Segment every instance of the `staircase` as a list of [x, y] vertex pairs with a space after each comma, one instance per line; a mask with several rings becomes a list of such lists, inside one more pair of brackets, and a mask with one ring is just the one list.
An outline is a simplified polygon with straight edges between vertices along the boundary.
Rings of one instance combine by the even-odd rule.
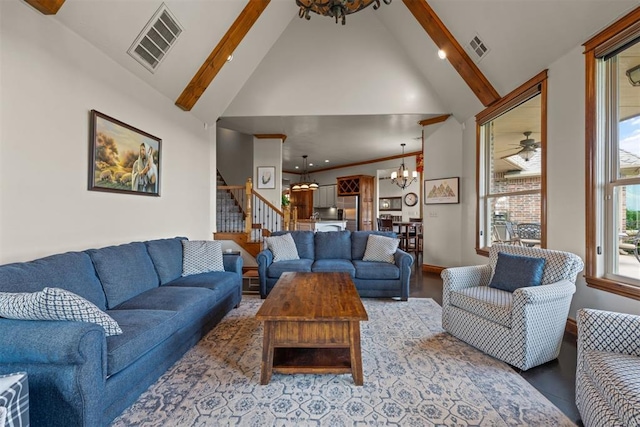
[[[217, 201], [216, 220], [216, 227], [217, 231], [214, 235], [215, 240], [232, 240], [254, 257], [262, 250], [263, 237], [269, 235], [273, 232], [288, 229], [291, 224], [296, 225], [289, 220], [291, 213], [288, 208], [283, 212], [274, 206], [253, 189], [251, 178], [242, 186], [228, 186], [218, 170], [216, 196]], [[247, 218], [251, 218], [251, 223], [247, 225]]]

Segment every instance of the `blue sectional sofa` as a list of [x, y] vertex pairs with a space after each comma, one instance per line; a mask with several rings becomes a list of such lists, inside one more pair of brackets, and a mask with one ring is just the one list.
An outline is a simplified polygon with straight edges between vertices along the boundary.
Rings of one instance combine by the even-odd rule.
[[102, 326], [92, 323], [70, 321], [14, 320], [0, 318], [0, 374], [21, 371], [27, 371], [30, 391], [30, 417], [32, 426], [103, 426], [113, 420], [234, 307], [240, 303], [242, 286], [242, 258], [238, 256], [224, 256], [224, 272], [211, 272], [182, 277], [182, 237], [148, 241], [55, 255], [33, 261], [0, 266], [0, 292], [35, 292], [47, 287], [64, 288], [90, 301], [117, 321], [124, 333], [107, 337]]
[[351, 232], [347, 230], [331, 232], [295, 231], [277, 232], [271, 235], [276, 236], [291, 233], [300, 259], [273, 262], [273, 253], [268, 248], [257, 254], [257, 258], [261, 298], [265, 298], [274, 286], [283, 272], [345, 272], [349, 273], [361, 297], [398, 297], [405, 302], [409, 295], [409, 282], [413, 260], [410, 254], [398, 249], [394, 256], [395, 264], [383, 262], [363, 261], [369, 235], [373, 234], [396, 238], [396, 234], [392, 232], [368, 231], [359, 231]]

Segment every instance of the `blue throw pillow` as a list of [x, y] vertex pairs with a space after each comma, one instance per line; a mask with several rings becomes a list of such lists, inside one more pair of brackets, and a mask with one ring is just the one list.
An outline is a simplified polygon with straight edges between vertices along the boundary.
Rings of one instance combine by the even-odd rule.
[[538, 286], [541, 284], [544, 271], [545, 262], [545, 258], [539, 258], [515, 255], [499, 252], [494, 275], [488, 287], [496, 288], [513, 293], [517, 289], [523, 287]]

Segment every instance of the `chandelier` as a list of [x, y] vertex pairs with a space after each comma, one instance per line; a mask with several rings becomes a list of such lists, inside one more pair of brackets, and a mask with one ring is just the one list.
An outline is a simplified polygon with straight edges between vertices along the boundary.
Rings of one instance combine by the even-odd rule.
[[301, 176], [300, 181], [291, 187], [291, 190], [295, 192], [302, 191], [310, 191], [308, 190], [314, 191], [318, 189], [318, 182], [312, 181], [307, 170], [307, 155], [303, 155], [303, 172]]
[[406, 188], [412, 183], [417, 181], [417, 177], [418, 175], [417, 171], [411, 172], [412, 179], [409, 179], [410, 172], [406, 167], [404, 161], [404, 148], [406, 144], [402, 142], [402, 162], [400, 166], [397, 171], [392, 172], [391, 177], [391, 182], [395, 184], [402, 189]]
[[[380, 0], [296, 0], [296, 4], [300, 7], [299, 13], [299, 17], [309, 20], [310, 16], [309, 12], [313, 12], [319, 15], [325, 16], [334, 17], [337, 25], [339, 18], [344, 26], [346, 22], [346, 15], [354, 13], [366, 8], [374, 3], [373, 9], [376, 10], [380, 7]], [[389, 5], [392, 0], [382, 0], [385, 4]]]

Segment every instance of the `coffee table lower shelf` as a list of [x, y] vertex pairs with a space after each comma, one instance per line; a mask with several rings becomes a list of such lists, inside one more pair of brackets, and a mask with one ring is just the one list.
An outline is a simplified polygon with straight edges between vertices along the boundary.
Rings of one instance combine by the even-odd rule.
[[286, 374], [294, 374], [298, 373], [313, 374], [340, 374], [352, 372], [350, 350], [349, 348], [274, 348], [273, 365], [272, 370], [277, 373]]

